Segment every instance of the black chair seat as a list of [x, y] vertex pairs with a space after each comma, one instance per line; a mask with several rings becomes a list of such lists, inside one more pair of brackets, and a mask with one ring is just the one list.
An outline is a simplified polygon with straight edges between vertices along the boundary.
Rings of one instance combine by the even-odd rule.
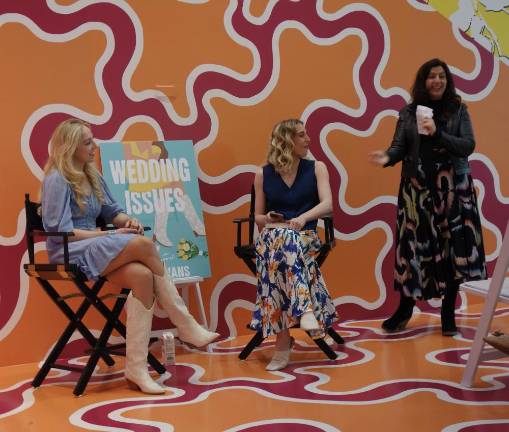
[[67, 280], [78, 279], [84, 281], [88, 280], [82, 272], [77, 264], [24, 264], [24, 269], [27, 274], [32, 277], [37, 277], [44, 280]]
[[[69, 263], [68, 250], [68, 238], [75, 235], [71, 232], [45, 232], [43, 227], [39, 203], [30, 201], [29, 195], [25, 193], [26, 227], [26, 237], [29, 263], [24, 265], [24, 270], [30, 277], [34, 277], [53, 302], [68, 319], [69, 323], [50, 352], [32, 382], [32, 387], [40, 387], [49, 372], [52, 368], [82, 372], [73, 392], [77, 397], [83, 393], [98, 362], [99, 358], [103, 359], [108, 366], [112, 366], [115, 362], [110, 355], [125, 355], [125, 344], [108, 345], [108, 341], [114, 329], [123, 337], [126, 338], [126, 328], [119, 318], [130, 290], [123, 287], [118, 295], [109, 294], [101, 297], [99, 293], [107, 280], [103, 277], [92, 283], [88, 282], [86, 277], [76, 264]], [[36, 263], [34, 246], [36, 237], [60, 236], [63, 240], [64, 250], [64, 262], [58, 264]], [[84, 352], [90, 356], [85, 366], [72, 366], [58, 361], [66, 345], [75, 331], [80, 333], [91, 347]], [[97, 339], [84, 323], [83, 320], [91, 306], [103, 316], [105, 323]], [[76, 289], [74, 293], [63, 295], [59, 292], [59, 287], [53, 283], [60, 280], [71, 281]], [[160, 374], [165, 373], [166, 369], [150, 352], [147, 359], [152, 367]], [[83, 298], [78, 307], [73, 309], [67, 301], [77, 297]], [[115, 300], [112, 307], [108, 307], [103, 300], [113, 296]], [[98, 227], [104, 224], [100, 220]]]

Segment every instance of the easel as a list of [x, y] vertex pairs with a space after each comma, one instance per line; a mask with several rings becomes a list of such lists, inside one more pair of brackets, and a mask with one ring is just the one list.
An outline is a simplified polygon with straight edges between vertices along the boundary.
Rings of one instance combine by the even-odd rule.
[[496, 263], [492, 278], [487, 280], [467, 282], [460, 285], [463, 291], [487, 297], [485, 303], [479, 323], [476, 330], [474, 339], [463, 375], [461, 384], [466, 387], [472, 387], [476, 371], [480, 361], [487, 358], [498, 358], [506, 355], [495, 351], [485, 351], [483, 338], [488, 334], [497, 302], [500, 301], [509, 303], [509, 278], [506, 278], [506, 272], [509, 266], [509, 223], [504, 235], [499, 256]]
[[175, 278], [174, 281], [175, 285], [179, 288], [182, 288], [182, 297], [188, 307], [189, 307], [189, 288], [194, 286], [195, 296], [198, 306], [198, 311], [201, 325], [208, 330], [208, 325], [201, 294], [200, 282], [203, 282], [203, 278], [199, 276], [195, 276], [193, 277]]

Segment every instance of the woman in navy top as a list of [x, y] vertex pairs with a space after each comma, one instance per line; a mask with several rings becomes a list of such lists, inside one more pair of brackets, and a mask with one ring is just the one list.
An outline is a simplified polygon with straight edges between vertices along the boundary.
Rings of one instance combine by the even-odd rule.
[[268, 164], [259, 169], [255, 177], [255, 220], [261, 232], [256, 244], [257, 288], [257, 299], [250, 328], [262, 332], [264, 337], [276, 334], [276, 351], [266, 370], [280, 370], [287, 366], [293, 340], [290, 336], [289, 328], [298, 324], [315, 337], [323, 337], [327, 328], [337, 319], [335, 309], [315, 259], [321, 245], [316, 231], [317, 219], [332, 212], [332, 200], [327, 169], [323, 162], [304, 159], [307, 155], [310, 141], [303, 124], [300, 120], [290, 119], [278, 123], [273, 130], [267, 158]]
[[[46, 231], [63, 231], [75, 233], [69, 239], [69, 258], [71, 263], [76, 263], [87, 277], [92, 280], [105, 276], [112, 284], [132, 289], [126, 302], [127, 314], [126, 361], [125, 376], [131, 386], [147, 393], [160, 394], [166, 390], [151, 379], [146, 364], [155, 297], [178, 328], [180, 339], [197, 346], [206, 345], [219, 336], [202, 328], [189, 313], [165, 268], [152, 241], [143, 235], [143, 228], [137, 220], [128, 216], [113, 198], [106, 184], [94, 165], [96, 147], [89, 124], [77, 119], [69, 119], [59, 125], [52, 135], [42, 188], [42, 219]], [[48, 254], [52, 262], [61, 262], [63, 258], [63, 241], [49, 236], [47, 243]], [[96, 228], [96, 219], [100, 215], [108, 222], [118, 228], [113, 231], [101, 231]]]

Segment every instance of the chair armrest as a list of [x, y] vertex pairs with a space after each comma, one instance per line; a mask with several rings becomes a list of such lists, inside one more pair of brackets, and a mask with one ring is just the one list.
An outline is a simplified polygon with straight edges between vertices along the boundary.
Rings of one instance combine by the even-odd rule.
[[249, 244], [253, 244], [254, 234], [254, 216], [250, 216], [252, 217], [234, 218], [233, 223], [237, 224], [237, 247], [240, 247], [242, 244], [242, 225], [245, 221], [249, 223]]
[[336, 246], [335, 245], [334, 226], [333, 222], [332, 215], [327, 215], [320, 218], [324, 221], [325, 245], [326, 243], [331, 249]]
[[[100, 227], [101, 231], [109, 231], [117, 229], [118, 228], [111, 224], [109, 224]], [[147, 226], [145, 226], [143, 227], [144, 231], [150, 231], [151, 229], [151, 227]]]
[[58, 236], [63, 237], [65, 236], [70, 237], [75, 235], [74, 232], [52, 232], [37, 230], [28, 233], [28, 235], [32, 237], [40, 236], [47, 237], [51, 237]]

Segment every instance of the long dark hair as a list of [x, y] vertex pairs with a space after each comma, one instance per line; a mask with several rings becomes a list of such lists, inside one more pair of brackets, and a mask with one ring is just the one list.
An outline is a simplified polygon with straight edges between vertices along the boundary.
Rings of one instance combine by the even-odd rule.
[[432, 68], [441, 66], [444, 70], [446, 75], [447, 84], [441, 100], [441, 103], [444, 115], [447, 116], [457, 110], [461, 102], [461, 97], [456, 92], [456, 90], [453, 77], [447, 64], [443, 61], [437, 58], [433, 58], [425, 63], [418, 69], [414, 83], [411, 90], [412, 98], [412, 105], [414, 109], [418, 105], [429, 105], [431, 101], [428, 91], [426, 88], [426, 81], [430, 71]]

